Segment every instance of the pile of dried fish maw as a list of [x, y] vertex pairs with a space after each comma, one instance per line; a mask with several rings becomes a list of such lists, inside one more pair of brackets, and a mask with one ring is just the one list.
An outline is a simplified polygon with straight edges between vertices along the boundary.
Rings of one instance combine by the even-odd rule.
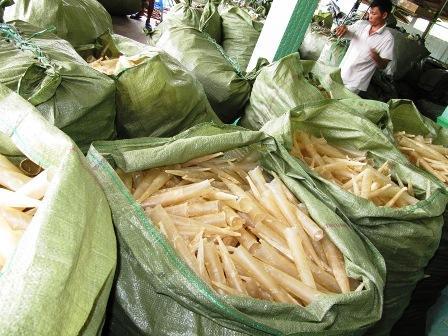
[[436, 145], [432, 144], [432, 138], [409, 134], [405, 132], [399, 132], [394, 135], [396, 140], [399, 145], [398, 147], [401, 151], [401, 152], [407, 156], [409, 160], [417, 166], [422, 168], [436, 177], [441, 181], [448, 184], [448, 149], [440, 145]]
[[[193, 271], [220, 294], [243, 296], [305, 306], [314, 301], [319, 294], [346, 293], [352, 290], [362, 290], [363, 285], [347, 277], [343, 255], [308, 214], [306, 207], [297, 200], [278, 177], [266, 174], [250, 157], [240, 161], [222, 158], [223, 153], [216, 153], [174, 166], [156, 168], [134, 173], [125, 173], [118, 168], [117, 173], [151, 220], [160, 230]], [[267, 182], [267, 176], [272, 180]]]
[[[5, 267], [11, 258], [24, 232], [30, 224], [34, 214], [39, 206], [49, 184], [49, 177], [46, 171], [41, 171], [41, 169], [30, 174], [30, 169], [23, 170], [17, 167], [6, 158], [0, 154], [0, 271]], [[30, 163], [29, 159], [22, 162], [21, 167], [26, 165], [35, 169]], [[30, 175], [38, 175], [33, 177]]]
[[[407, 187], [397, 176], [397, 184], [392, 180], [388, 163], [383, 164], [379, 169], [375, 169], [372, 163], [367, 160], [365, 156], [330, 145], [323, 137], [317, 138], [304, 132], [296, 132], [293, 137], [293, 146], [291, 154], [301, 159], [308, 164], [310, 168], [326, 179], [331, 181], [346, 190], [358, 196], [369, 200], [378, 206], [392, 207], [397, 208], [415, 204], [419, 201], [414, 196], [412, 181], [405, 181]], [[427, 198], [430, 192], [428, 188]]]

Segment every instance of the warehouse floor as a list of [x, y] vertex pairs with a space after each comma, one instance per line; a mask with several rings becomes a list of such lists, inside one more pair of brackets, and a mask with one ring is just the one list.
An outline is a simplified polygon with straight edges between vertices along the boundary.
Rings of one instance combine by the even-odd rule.
[[[141, 17], [140, 21], [131, 19], [127, 16], [113, 16], [112, 19], [114, 32], [121, 35], [131, 38], [139, 42], [147, 44], [147, 39], [145, 34], [143, 31], [144, 26], [146, 17]], [[151, 24], [153, 29], [156, 25], [157, 20], [151, 19]]]

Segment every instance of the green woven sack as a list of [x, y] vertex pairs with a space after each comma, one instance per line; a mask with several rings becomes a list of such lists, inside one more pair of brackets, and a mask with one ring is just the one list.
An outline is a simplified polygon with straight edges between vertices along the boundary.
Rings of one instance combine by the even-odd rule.
[[218, 11], [218, 7], [215, 0], [209, 0], [205, 5], [200, 21], [200, 30], [210, 35], [218, 44], [222, 44], [222, 19]]
[[168, 53], [194, 74], [197, 79], [201, 82], [211, 105], [221, 120], [228, 123], [232, 122], [241, 115], [242, 110], [249, 98], [251, 87], [250, 83], [237, 67], [227, 56], [220, 46], [207, 34], [203, 33], [197, 29], [189, 27], [175, 27], [166, 31], [158, 41], [157, 46]]
[[23, 236], [13, 257], [0, 274], [0, 335], [94, 335], [100, 333], [116, 265], [116, 246], [110, 211], [106, 198], [89, 168], [82, 153], [67, 136], [46, 121], [35, 108], [16, 94], [0, 84], [0, 133], [3, 138], [7, 138], [15, 144], [20, 151], [20, 155], [24, 155], [42, 167], [54, 173], [50, 186], [41, 205]]
[[60, 37], [69, 41], [75, 47], [95, 42], [96, 38], [108, 30], [112, 30], [112, 21], [110, 16], [101, 4], [95, 0], [41, 0], [37, 1], [29, 0], [14, 0], [15, 4], [7, 8], [4, 17], [5, 21], [20, 20], [28, 22], [44, 29], [52, 27], [56, 27], [56, 34]]
[[389, 101], [389, 118], [386, 127], [392, 137], [395, 132], [404, 131], [411, 134], [417, 135], [428, 136], [432, 138], [434, 144], [448, 146], [448, 129], [442, 127], [420, 113], [412, 101], [408, 100], [397, 100], [399, 99]]
[[164, 19], [150, 34], [150, 44], [156, 44], [160, 37], [167, 29], [177, 27], [186, 26], [196, 28], [208, 34], [220, 45], [222, 38], [221, 18], [218, 12], [216, 1], [211, 0], [205, 2], [203, 7], [193, 5], [191, 0], [184, 0], [172, 7]]
[[263, 22], [254, 20], [247, 11], [240, 7], [226, 4], [224, 2], [218, 7], [222, 22], [222, 46], [227, 55], [239, 63], [241, 69], [246, 70], [257, 42], [263, 26]]
[[340, 77], [340, 71], [336, 68], [331, 67], [312, 61], [308, 61], [300, 60], [299, 53], [294, 53], [283, 58], [263, 68], [258, 75], [253, 86], [250, 98], [250, 102], [245, 109], [245, 113], [241, 121], [242, 126], [252, 129], [260, 129], [267, 121], [280, 116], [297, 106], [305, 103], [322, 100], [328, 98], [342, 99], [343, 98], [360, 98], [345, 88]]
[[[206, 123], [194, 127], [172, 138], [145, 138], [94, 143], [89, 151], [88, 160], [104, 189], [111, 205], [119, 247], [119, 266], [109, 313], [106, 321], [107, 332], [113, 335], [170, 335], [175, 334], [200, 335], [361, 335], [366, 328], [380, 317], [381, 312], [383, 279], [385, 272], [383, 259], [372, 245], [360, 236], [305, 188], [307, 181], [300, 167], [285, 151], [263, 133], [250, 131], [235, 126]], [[247, 145], [262, 153], [262, 163], [267, 169], [275, 171], [287, 185], [306, 205], [313, 217], [323, 228], [345, 255], [348, 272], [356, 278], [362, 277], [367, 290], [341, 295], [324, 296], [305, 308], [253, 299], [230, 296], [219, 296], [206, 285], [179, 257], [163, 236], [146, 217], [141, 207], [136, 203], [114, 171], [114, 167], [118, 166], [127, 172], [184, 162], [196, 157], [218, 152], [238, 149], [239, 156], [247, 152]]]
[[44, 118], [70, 136], [81, 147], [89, 146], [92, 141], [111, 139], [115, 138], [115, 85], [113, 80], [89, 67], [87, 63], [76, 53], [69, 43], [48, 32], [43, 32], [38, 28], [30, 24], [20, 21], [16, 21], [11, 24], [0, 24], [0, 83], [6, 85], [9, 89], [14, 90], [36, 107]]
[[299, 52], [302, 59], [307, 60], [313, 60], [317, 61], [318, 60], [323, 49], [328, 41], [328, 36], [325, 35], [316, 30], [314, 25], [310, 25], [307, 30], [305, 34], [304, 39], [299, 49]]
[[183, 26], [192, 27], [198, 29], [200, 28], [200, 23], [203, 10], [202, 8], [192, 6], [192, 0], [182, 0], [173, 6], [164, 18], [162, 22], [150, 33], [150, 44], [155, 45], [158, 41], [163, 33], [172, 28], [177, 27]]
[[132, 14], [141, 11], [142, 1], [140, 0], [98, 0], [108, 12], [112, 15], [120, 16]]
[[198, 123], [209, 121], [219, 122], [219, 119], [213, 111], [208, 101], [202, 86], [179, 62], [158, 48], [144, 45], [122, 36], [106, 34], [99, 39], [95, 53], [115, 58], [123, 55], [137, 62], [139, 65], [126, 64], [126, 59], [120, 59], [117, 69], [112, 76], [116, 83], [116, 105], [117, 111], [116, 124], [119, 137], [124, 138], [132, 138], [146, 136], [172, 136]]
[[[412, 296], [411, 301], [400, 321], [396, 324], [395, 328], [405, 329], [410, 333], [416, 330], [421, 330], [423, 322], [428, 318], [427, 312], [440, 295], [443, 288], [447, 286], [448, 282], [448, 229], [447, 225], [448, 219], [448, 213], [445, 209], [444, 218], [444, 224], [441, 240], [438, 249], [425, 270], [425, 275], [427, 275], [418, 285]], [[428, 118], [420, 114], [413, 102], [409, 100], [391, 100], [389, 103], [388, 119], [386, 123], [380, 123], [383, 127], [387, 135], [394, 141], [393, 133], [404, 131], [411, 134], [431, 137], [434, 144], [448, 146], [448, 130], [440, 126]], [[446, 187], [446, 185], [427, 172], [428, 177]]]
[[[415, 205], [398, 208], [377, 207], [370, 201], [363, 199], [320, 177], [297, 158], [297, 162], [313, 177], [314, 185], [313, 191], [323, 201], [343, 217], [348, 217], [365, 236], [373, 243], [383, 256], [386, 262], [387, 276], [382, 320], [369, 332], [373, 335], [387, 335], [394, 324], [399, 318], [408, 304], [415, 285], [423, 276], [423, 270], [435, 252], [439, 243], [443, 222], [442, 216], [448, 200], [448, 194], [445, 188], [409, 163], [375, 124], [363, 117], [355, 114], [338, 101], [329, 100], [301, 106], [267, 124], [261, 129], [279, 138], [289, 149], [291, 145], [291, 133], [296, 130], [301, 130], [317, 136], [322, 135], [329, 143], [348, 148], [367, 152], [367, 156], [375, 160], [378, 167], [387, 160], [391, 163], [393, 177], [398, 176], [403, 181], [412, 180], [417, 198], [423, 199]], [[429, 186], [432, 195], [426, 200], [424, 195]]]
[[330, 66], [339, 67], [345, 55], [348, 48], [348, 44], [344, 41], [339, 41], [336, 39], [329, 39], [325, 45], [317, 61]]

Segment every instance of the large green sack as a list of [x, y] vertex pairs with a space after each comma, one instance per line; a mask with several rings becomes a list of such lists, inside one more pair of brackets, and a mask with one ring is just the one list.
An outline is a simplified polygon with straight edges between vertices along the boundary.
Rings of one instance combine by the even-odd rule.
[[132, 14], [140, 11], [142, 6], [142, 0], [98, 0], [103, 6], [111, 15], [122, 16]]
[[36, 107], [45, 119], [68, 134], [80, 146], [88, 146], [92, 141], [111, 139], [115, 138], [115, 84], [113, 80], [89, 67], [87, 63], [76, 53], [69, 43], [48, 32], [40, 32], [40, 28], [21, 21], [15, 21], [10, 25], [6, 24], [0, 25], [0, 83], [6, 85], [9, 89], [14, 90]]
[[[414, 332], [421, 333], [425, 332], [426, 322], [428, 318], [427, 314], [429, 309], [438, 299], [442, 291], [448, 284], [448, 229], [447, 224], [448, 212], [445, 210], [444, 219], [445, 224], [442, 233], [440, 244], [434, 256], [429, 263], [425, 270], [426, 277], [418, 283], [414, 291], [409, 305], [406, 309], [402, 317], [395, 326], [393, 332], [400, 332], [400, 336], [406, 333], [410, 334]], [[434, 144], [448, 146], [448, 130], [438, 125], [428, 118], [420, 114], [413, 102], [408, 100], [391, 100], [389, 104], [388, 122], [384, 124], [386, 133], [392, 139], [395, 132], [404, 131], [411, 134], [431, 137]], [[428, 176], [439, 182], [436, 178], [429, 174]]]
[[218, 44], [222, 44], [222, 19], [219, 13], [218, 9], [218, 5], [219, 1], [213, 0], [209, 0], [205, 5], [200, 21], [200, 29], [210, 35]]
[[305, 34], [304, 39], [299, 49], [299, 52], [302, 59], [307, 60], [313, 60], [317, 61], [321, 54], [323, 49], [328, 42], [328, 36], [325, 35], [315, 30], [314, 25], [310, 25]]
[[191, 0], [184, 0], [173, 6], [160, 24], [150, 33], [149, 40], [150, 44], [155, 45], [165, 31], [171, 28], [186, 26], [195, 28], [207, 33], [210, 37], [214, 39], [216, 43], [220, 44], [222, 39], [222, 20], [218, 12], [218, 8], [215, 0], [206, 1], [203, 7], [194, 5]]
[[121, 55], [137, 60], [139, 64], [131, 67], [123, 63], [112, 76], [116, 83], [116, 102], [117, 114], [116, 121], [118, 136], [122, 138], [133, 138], [145, 136], [172, 136], [198, 123], [209, 121], [219, 122], [219, 118], [215, 114], [208, 101], [201, 83], [184, 68], [177, 60], [158, 48], [144, 45], [122, 36], [106, 34], [99, 39], [95, 53], [115, 58]]
[[200, 24], [203, 11], [203, 8], [193, 6], [191, 0], [182, 0], [171, 7], [169, 12], [165, 15], [163, 20], [150, 34], [149, 40], [150, 44], [155, 45], [158, 41], [164, 32], [172, 28], [185, 26], [194, 28], [199, 29], [201, 24]]
[[404, 131], [411, 134], [426, 136], [433, 138], [433, 143], [441, 145], [448, 146], [448, 129], [445, 128], [437, 124], [433, 121], [420, 113], [412, 101], [408, 100], [397, 100], [399, 99], [389, 101], [389, 117], [387, 125], [385, 125], [391, 137], [396, 132]]
[[[381, 313], [383, 279], [385, 274], [384, 261], [374, 247], [309, 192], [300, 179], [301, 169], [282, 147], [278, 147], [272, 138], [267, 138], [263, 133], [250, 131], [235, 126], [206, 123], [194, 127], [172, 138], [145, 138], [94, 143], [89, 151], [88, 160], [104, 189], [111, 205], [119, 247], [119, 258], [116, 282], [108, 319], [106, 323], [108, 333], [115, 335], [172, 335], [177, 334], [192, 335], [361, 335], [369, 325], [379, 318]], [[355, 278], [362, 277], [367, 290], [341, 295], [324, 296], [305, 308], [286, 304], [279, 304], [255, 299], [230, 296], [218, 296], [187, 266], [143, 212], [142, 208], [135, 202], [115, 172], [113, 167], [118, 166], [127, 172], [184, 162], [196, 157], [218, 152], [239, 149], [242, 156], [245, 152], [244, 148], [251, 145], [262, 153], [262, 163], [268, 170], [276, 172], [299, 199], [304, 202], [313, 217], [343, 252], [349, 274]]]
[[197, 29], [189, 27], [175, 27], [167, 30], [158, 41], [157, 46], [179, 61], [187, 70], [191, 71], [202, 84], [204, 88], [211, 105], [221, 120], [228, 123], [232, 122], [241, 115], [242, 110], [249, 98], [251, 87], [250, 83], [242, 73], [237, 71], [220, 46], [206, 34]]
[[445, 188], [409, 163], [375, 124], [362, 116], [348, 110], [346, 105], [338, 101], [329, 100], [316, 103], [303, 105], [266, 124], [263, 130], [279, 138], [289, 149], [291, 145], [291, 133], [296, 130], [301, 130], [318, 136], [322, 135], [329, 143], [367, 152], [367, 156], [375, 160], [378, 167], [388, 159], [392, 166], [392, 175], [400, 177], [402, 181], [412, 180], [417, 198], [422, 199], [429, 185], [431, 192], [431, 197], [414, 205], [397, 209], [393, 208], [378, 207], [368, 200], [363, 199], [320, 177], [297, 158], [297, 162], [313, 177], [315, 194], [329, 206], [342, 216], [348, 217], [365, 236], [373, 243], [383, 256], [386, 262], [387, 276], [385, 291], [383, 319], [369, 332], [373, 335], [387, 335], [394, 324], [399, 318], [408, 304], [413, 290], [418, 281], [423, 278], [425, 266], [434, 254], [439, 243], [443, 222], [442, 216], [448, 200], [448, 194]]
[[60, 37], [69, 41], [75, 47], [93, 43], [96, 38], [108, 30], [112, 30], [112, 21], [110, 16], [101, 4], [95, 0], [41, 0], [37, 1], [29, 0], [14, 0], [15, 4], [7, 8], [4, 17], [5, 21], [22, 20], [30, 23], [45, 29], [52, 27], [56, 27], [56, 34]]
[[263, 22], [254, 20], [246, 10], [237, 6], [229, 5], [222, 3], [219, 7], [219, 13], [222, 19], [222, 46], [227, 55], [237, 62], [242, 70], [245, 71], [248, 65], [262, 29], [263, 27]]
[[[245, 127], [252, 129], [260, 129], [267, 121], [280, 116], [296, 106], [309, 102], [318, 101], [329, 98], [339, 99], [346, 98], [360, 98], [345, 88], [340, 77], [340, 70], [336, 68], [330, 67], [314, 61], [308, 61], [300, 60], [299, 53], [294, 53], [283, 58], [263, 68], [258, 75], [254, 83], [251, 94], [249, 103], [246, 107], [241, 123]], [[315, 87], [320, 84], [322, 89]]]
[[348, 42], [345, 40], [340, 40], [331, 38], [324, 46], [321, 52], [317, 61], [324, 64], [335, 67], [339, 67], [347, 51], [348, 47]]
[[0, 84], [0, 134], [12, 141], [20, 151], [20, 155], [24, 155], [42, 167], [54, 173], [51, 183], [42, 204], [25, 232], [11, 261], [0, 274], [0, 335], [94, 335], [100, 332], [116, 266], [116, 246], [110, 211], [107, 200], [87, 164], [83, 155], [68, 137], [45, 120], [35, 108], [16, 94]]

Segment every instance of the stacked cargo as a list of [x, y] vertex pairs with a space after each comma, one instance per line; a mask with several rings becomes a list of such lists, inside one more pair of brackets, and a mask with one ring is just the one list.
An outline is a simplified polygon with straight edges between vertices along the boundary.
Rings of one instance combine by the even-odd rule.
[[[297, 52], [268, 65], [262, 60], [254, 72], [245, 72], [264, 22], [257, 8], [268, 8], [270, 1], [180, 1], [151, 35], [149, 46], [112, 33], [110, 16], [97, 1], [18, 1], [6, 11], [8, 23], [0, 23], [0, 315], [0, 335], [33, 334], [100, 334], [299, 335], [387, 335], [402, 315], [411, 316], [432, 285], [431, 300], [446, 283], [446, 236], [443, 224], [448, 197], [448, 137], [446, 131], [421, 115], [410, 101], [392, 101], [388, 104], [361, 99], [343, 87], [338, 68], [326, 64], [342, 53], [334, 44], [329, 46], [330, 60], [302, 60]], [[110, 13], [132, 12], [141, 2], [104, 2]]]

